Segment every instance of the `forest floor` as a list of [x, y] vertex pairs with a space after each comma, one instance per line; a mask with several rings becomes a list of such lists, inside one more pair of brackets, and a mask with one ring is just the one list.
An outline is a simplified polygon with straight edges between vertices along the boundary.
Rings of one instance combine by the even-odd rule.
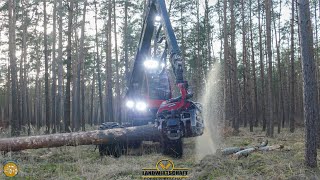
[[[141, 149], [130, 151], [128, 155], [119, 158], [107, 157], [101, 158], [97, 150], [95, 152], [95, 146], [64, 147], [47, 149], [28, 150], [0, 155], [0, 163], [10, 160], [17, 161], [20, 172], [14, 179], [50, 179], [54, 180], [81, 179], [99, 179], [103, 180], [108, 179], [141, 179], [142, 172], [142, 168], [154, 168], [157, 161], [161, 159], [167, 159], [169, 158], [160, 154], [158, 144], [144, 143]], [[280, 144], [284, 145], [285, 149], [266, 152], [255, 152], [247, 157], [239, 159], [235, 159], [231, 156], [222, 156], [217, 153], [214, 155], [207, 155], [201, 161], [197, 161], [195, 155], [195, 139], [189, 139], [185, 140], [184, 145], [185, 149], [183, 158], [179, 159], [173, 159], [175, 167], [190, 168], [189, 179], [311, 179], [320, 179], [320, 169], [309, 169], [304, 167], [304, 138], [303, 129], [297, 129], [295, 133], [289, 133], [287, 129], [283, 129], [281, 134], [275, 134], [275, 138], [269, 139], [269, 145]], [[264, 137], [265, 133], [258, 129], [251, 133], [246, 129], [241, 129], [240, 133], [237, 137], [226, 133], [222, 140], [221, 147], [241, 146], [254, 145], [258, 144]], [[0, 173], [0, 179], [6, 179], [3, 173]], [[320, 154], [318, 158], [320, 161]]]

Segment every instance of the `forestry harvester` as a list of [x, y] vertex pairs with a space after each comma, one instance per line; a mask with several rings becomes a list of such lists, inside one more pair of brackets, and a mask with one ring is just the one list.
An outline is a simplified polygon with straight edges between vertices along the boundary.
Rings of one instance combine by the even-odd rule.
[[[98, 145], [99, 149], [100, 155], [112, 155], [118, 158], [129, 147], [139, 147], [142, 141], [156, 141], [160, 142], [163, 153], [175, 157], [181, 157], [183, 153], [183, 149], [182, 138], [199, 136], [203, 134], [204, 126], [201, 114], [201, 104], [191, 101], [192, 95], [188, 90], [188, 84], [183, 77], [183, 61], [172, 26], [171, 25], [165, 3], [165, 0], [148, 0], [145, 13], [141, 35], [131, 74], [125, 99], [126, 113], [126, 119], [125, 123], [121, 125], [116, 122], [107, 122], [102, 124], [99, 130], [83, 132], [79, 132], [55, 134], [36, 136], [4, 138], [0, 138], [0, 150], [5, 152], [22, 150], [66, 146], [89, 145]], [[175, 79], [175, 83], [180, 92], [180, 96], [176, 98], [172, 98], [172, 88], [169, 79], [169, 72], [167, 68], [167, 60], [171, 66]]]
[[[125, 100], [127, 123], [131, 126], [140, 126], [154, 123], [160, 133], [159, 141], [164, 154], [167, 154], [176, 157], [181, 157], [183, 152], [182, 138], [199, 136], [203, 134], [204, 126], [201, 114], [201, 104], [191, 101], [192, 94], [188, 92], [188, 82], [183, 79], [183, 61], [169, 17], [165, 3], [165, 0], [149, 0], [145, 10], [145, 14], [139, 44], [132, 71]], [[121, 149], [124, 144], [114, 143], [113, 145], [99, 144], [100, 154], [112, 154], [117, 157], [121, 154]], [[171, 66], [175, 78], [175, 82], [181, 94], [178, 98], [172, 98], [172, 90], [169, 79], [167, 68], [167, 58]], [[100, 129], [104, 129], [117, 128], [122, 127], [117, 123], [110, 123], [101, 124]], [[138, 146], [142, 141], [130, 142], [130, 146]]]

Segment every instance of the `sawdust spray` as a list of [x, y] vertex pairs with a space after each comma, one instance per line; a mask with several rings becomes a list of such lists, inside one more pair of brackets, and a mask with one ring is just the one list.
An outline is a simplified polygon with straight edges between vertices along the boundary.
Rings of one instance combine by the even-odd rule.
[[202, 113], [204, 120], [205, 127], [204, 134], [196, 139], [196, 160], [200, 160], [207, 155], [214, 154], [218, 148], [220, 143], [220, 139], [219, 126], [222, 119], [223, 113], [223, 85], [221, 67], [220, 62], [216, 62], [212, 67], [210, 71], [207, 76], [206, 83], [203, 89], [203, 95], [199, 99], [202, 104], [203, 108]]

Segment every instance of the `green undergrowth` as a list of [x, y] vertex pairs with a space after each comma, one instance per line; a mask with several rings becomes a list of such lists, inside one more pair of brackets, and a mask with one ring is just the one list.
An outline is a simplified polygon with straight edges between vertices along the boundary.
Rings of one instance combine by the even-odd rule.
[[[107, 157], [101, 158], [94, 146], [88, 146], [48, 148], [9, 153], [0, 155], [0, 162], [4, 162], [9, 160], [13, 160], [17, 162], [20, 169], [19, 173], [16, 177], [10, 179], [40, 179], [64, 180], [101, 179], [120, 179], [124, 180], [141, 179], [142, 168], [154, 168], [157, 161], [161, 159], [170, 159], [170, 157], [164, 156], [159, 152], [159, 144], [153, 143], [145, 143], [139, 150], [130, 150], [128, 155], [119, 158]], [[320, 179], [320, 174], [319, 169], [311, 169], [304, 166], [304, 139], [303, 129], [298, 129], [292, 134], [285, 129], [279, 134], [275, 134], [274, 138], [268, 139], [270, 145], [274, 145], [279, 144], [284, 145], [284, 149], [267, 152], [255, 152], [244, 158], [236, 159], [231, 156], [221, 156], [218, 150], [217, 154], [205, 156], [200, 162], [196, 160], [195, 153], [195, 139], [187, 139], [184, 143], [184, 157], [181, 159], [173, 159], [175, 167], [190, 168], [190, 179], [311, 179], [309, 178]], [[247, 146], [256, 145], [266, 140], [265, 133], [258, 129], [251, 133], [246, 129], [241, 129], [239, 136], [228, 135], [221, 140], [220, 148], [236, 146]], [[0, 179], [9, 179], [4, 176], [1, 171]]]

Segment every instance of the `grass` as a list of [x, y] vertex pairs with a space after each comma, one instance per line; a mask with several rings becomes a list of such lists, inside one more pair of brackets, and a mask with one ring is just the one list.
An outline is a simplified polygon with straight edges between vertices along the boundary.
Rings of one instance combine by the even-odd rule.
[[[303, 129], [299, 129], [293, 134], [288, 132], [285, 128], [281, 134], [276, 134], [274, 139], [268, 139], [270, 145], [280, 144], [284, 145], [285, 149], [266, 152], [254, 152], [246, 158], [234, 159], [230, 156], [224, 157], [217, 155], [206, 156], [196, 167], [199, 171], [195, 170], [193, 177], [196, 179], [267, 179], [311, 179], [309, 178], [319, 179], [320, 173], [318, 168], [314, 169], [306, 168], [304, 165], [304, 150]], [[223, 141], [223, 147], [232, 146], [246, 146], [250, 144], [256, 144], [265, 138], [264, 133], [257, 131], [250, 133], [246, 130], [242, 129], [239, 136], [233, 136], [225, 137]], [[317, 159], [320, 159], [319, 155]]]
[[[142, 148], [138, 150], [133, 150], [126, 156], [122, 156], [118, 159], [111, 157], [105, 157], [101, 158], [94, 146], [63, 147], [47, 149], [27, 150], [19, 152], [14, 152], [0, 155], [0, 162], [4, 162], [8, 160], [14, 160], [18, 163], [20, 170], [19, 174], [14, 179], [48, 179], [61, 180], [96, 179], [120, 179], [124, 180], [128, 179], [141, 179], [141, 172], [142, 168], [154, 168], [157, 161], [166, 158], [170, 158], [159, 154], [159, 144], [144, 144]], [[304, 139], [303, 129], [297, 129], [295, 133], [290, 133], [285, 128], [281, 134], [275, 134], [275, 138], [269, 140], [269, 145], [280, 144], [284, 145], [285, 149], [268, 152], [255, 152], [245, 158], [235, 159], [230, 156], [222, 156], [218, 153], [205, 156], [200, 162], [196, 160], [195, 153], [195, 139], [188, 139], [184, 141], [185, 151], [183, 159], [173, 159], [176, 167], [190, 168], [190, 179], [301, 179], [320, 178], [320, 172], [318, 168], [314, 169], [304, 167]], [[255, 145], [265, 139], [264, 134], [259, 128], [252, 133], [247, 129], [241, 129], [239, 136], [226, 135], [221, 141], [220, 147], [242, 146]], [[0, 179], [6, 179], [1, 172]], [[317, 157], [320, 161], [320, 156]]]

